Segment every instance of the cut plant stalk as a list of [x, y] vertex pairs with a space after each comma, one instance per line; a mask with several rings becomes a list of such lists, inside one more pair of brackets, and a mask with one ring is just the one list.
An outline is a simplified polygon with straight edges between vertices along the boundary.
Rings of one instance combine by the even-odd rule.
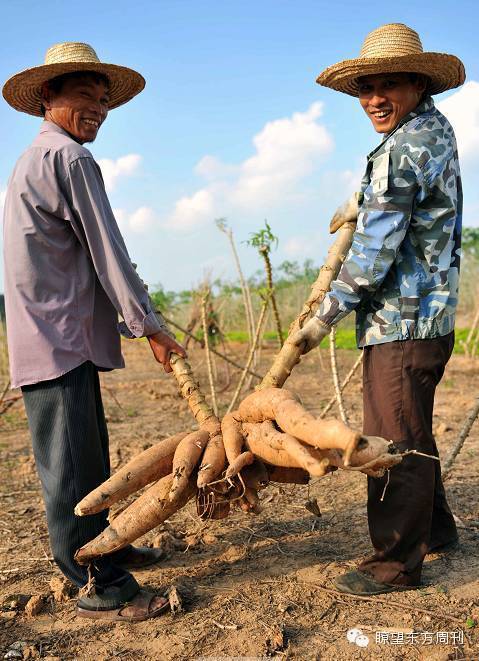
[[464, 424], [457, 440], [450, 453], [443, 464], [442, 473], [442, 478], [447, 479], [452, 469], [454, 463], [464, 444], [470, 433], [471, 429], [479, 415], [479, 396], [475, 402], [474, 406]]
[[[340, 389], [341, 393], [345, 390], [358, 368], [362, 364], [364, 354], [362, 350], [359, 356], [341, 384]], [[326, 416], [330, 409], [333, 407], [337, 400], [336, 394], [331, 397], [331, 398], [325, 407], [324, 407], [319, 416], [320, 419]]]
[[329, 335], [330, 349], [330, 355], [331, 369], [335, 394], [338, 407], [342, 421], [347, 425], [348, 421], [344, 406], [344, 402], [342, 396], [342, 391], [339, 384], [339, 380], [336, 349], [336, 327], [333, 326]]
[[201, 311], [202, 325], [205, 342], [204, 346], [207, 365], [208, 376], [213, 410], [216, 416], [218, 415], [218, 410], [214, 380], [213, 375], [213, 371], [210, 350], [209, 336], [206, 317], [206, 310], [210, 292], [206, 289], [203, 294], [201, 300]]
[[253, 341], [255, 333], [255, 327], [252, 303], [250, 290], [246, 280], [244, 277], [232, 230], [228, 226], [225, 218], [218, 218], [216, 221], [217, 228], [224, 233], [228, 237], [240, 283], [245, 311], [250, 345]]
[[269, 246], [262, 245], [259, 251], [263, 257], [265, 265], [266, 279], [268, 291], [270, 297], [279, 342], [280, 348], [283, 346], [283, 334], [281, 322], [274, 288], [272, 271], [272, 267], [270, 259], [270, 251]]
[[269, 224], [265, 220], [265, 228], [251, 234], [251, 238], [247, 242], [247, 244], [256, 248], [263, 259], [265, 266], [266, 282], [268, 294], [271, 300], [280, 349], [283, 345], [283, 335], [279, 313], [275, 296], [271, 263], [270, 258], [271, 247], [278, 244], [278, 239], [273, 233]]
[[255, 336], [252, 343], [246, 365], [242, 373], [234, 394], [226, 413], [230, 413], [235, 407], [246, 379], [247, 371], [251, 365], [261, 337], [262, 332], [269, 301], [269, 297], [264, 300], [256, 329]]

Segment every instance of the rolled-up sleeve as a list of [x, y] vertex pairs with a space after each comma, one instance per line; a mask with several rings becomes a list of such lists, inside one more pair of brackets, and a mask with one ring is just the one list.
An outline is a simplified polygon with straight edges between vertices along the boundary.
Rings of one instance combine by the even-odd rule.
[[398, 253], [411, 221], [415, 199], [423, 183], [423, 175], [417, 164], [401, 149], [381, 154], [373, 163], [370, 183], [366, 189], [359, 210], [357, 228], [354, 234], [351, 248], [337, 278], [332, 284], [331, 289], [325, 297], [317, 313], [318, 318], [329, 326], [334, 325], [359, 306], [364, 297], [368, 296], [381, 286]]
[[71, 221], [74, 232], [91, 257], [93, 265], [101, 285], [114, 306], [123, 319], [128, 329], [135, 338], [151, 335], [161, 330], [164, 325], [162, 318], [154, 310], [147, 292], [132, 263], [108, 200], [100, 170], [93, 158], [80, 157], [69, 164], [66, 183], [71, 200]]

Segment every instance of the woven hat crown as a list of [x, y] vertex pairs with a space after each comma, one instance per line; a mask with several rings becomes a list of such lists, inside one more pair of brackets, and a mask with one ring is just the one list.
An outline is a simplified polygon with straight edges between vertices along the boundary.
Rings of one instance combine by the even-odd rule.
[[100, 61], [94, 49], [88, 44], [80, 42], [66, 42], [53, 45], [46, 52], [44, 64], [47, 65], [70, 62], [99, 63]]
[[318, 76], [317, 82], [322, 85], [355, 96], [359, 95], [358, 80], [361, 76], [405, 72], [421, 74], [428, 80], [427, 94], [436, 94], [463, 84], [465, 77], [464, 65], [459, 58], [451, 54], [436, 52], [425, 52], [418, 33], [403, 23], [390, 23], [379, 27], [369, 33], [364, 40], [359, 57], [341, 61], [327, 68]]
[[383, 57], [417, 55], [423, 53], [423, 47], [418, 33], [404, 24], [396, 23], [384, 25], [374, 30], [367, 35], [362, 46], [360, 54], [360, 58], [379, 58]]

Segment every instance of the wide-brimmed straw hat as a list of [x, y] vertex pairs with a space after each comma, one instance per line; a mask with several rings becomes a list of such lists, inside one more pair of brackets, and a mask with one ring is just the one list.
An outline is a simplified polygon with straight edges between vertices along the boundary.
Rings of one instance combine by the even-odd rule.
[[435, 94], [457, 87], [465, 81], [464, 66], [460, 59], [453, 55], [433, 52], [424, 52], [419, 34], [404, 24], [394, 23], [381, 26], [367, 35], [358, 58], [342, 61], [325, 69], [317, 78], [318, 84], [358, 97], [358, 79], [362, 76], [387, 73], [408, 72], [422, 74], [428, 77], [430, 82], [427, 89], [429, 94]]
[[3, 95], [6, 101], [15, 109], [35, 116], [41, 116], [41, 89], [43, 83], [60, 75], [80, 71], [91, 71], [105, 75], [109, 81], [109, 109], [114, 108], [129, 101], [145, 87], [145, 81], [142, 75], [127, 67], [101, 62], [93, 48], [87, 44], [78, 42], [66, 42], [54, 45], [47, 50], [44, 64], [23, 71], [10, 78], [3, 87]]

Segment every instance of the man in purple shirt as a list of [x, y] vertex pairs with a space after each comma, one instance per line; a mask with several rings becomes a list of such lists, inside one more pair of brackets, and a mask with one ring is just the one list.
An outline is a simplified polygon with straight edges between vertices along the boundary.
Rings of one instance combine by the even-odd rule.
[[89, 582], [86, 569], [74, 562], [74, 552], [107, 526], [106, 513], [78, 519], [73, 512], [76, 502], [109, 477], [108, 435], [101, 399], [98, 371], [124, 367], [117, 315], [123, 318], [120, 328], [127, 337], [147, 337], [156, 360], [169, 372], [171, 352], [186, 355], [169, 332], [160, 314], [155, 313], [148, 295], [130, 259], [107, 198], [100, 170], [84, 143], [93, 142], [110, 109], [130, 100], [144, 88], [143, 76], [128, 68], [101, 63], [91, 47], [77, 42], [54, 45], [47, 52], [44, 65], [29, 69], [10, 78], [3, 88], [4, 98], [17, 110], [45, 118], [38, 136], [17, 162], [8, 185], [4, 216], [4, 255], [6, 316], [12, 386], [22, 388], [32, 439], [33, 450], [43, 490], [52, 552], [62, 572], [79, 587], [89, 586], [78, 602], [77, 613], [86, 617], [132, 621], [151, 618], [169, 606], [165, 598], [140, 588], [126, 568], [138, 569], [160, 559], [160, 551], [130, 547], [94, 562]]

